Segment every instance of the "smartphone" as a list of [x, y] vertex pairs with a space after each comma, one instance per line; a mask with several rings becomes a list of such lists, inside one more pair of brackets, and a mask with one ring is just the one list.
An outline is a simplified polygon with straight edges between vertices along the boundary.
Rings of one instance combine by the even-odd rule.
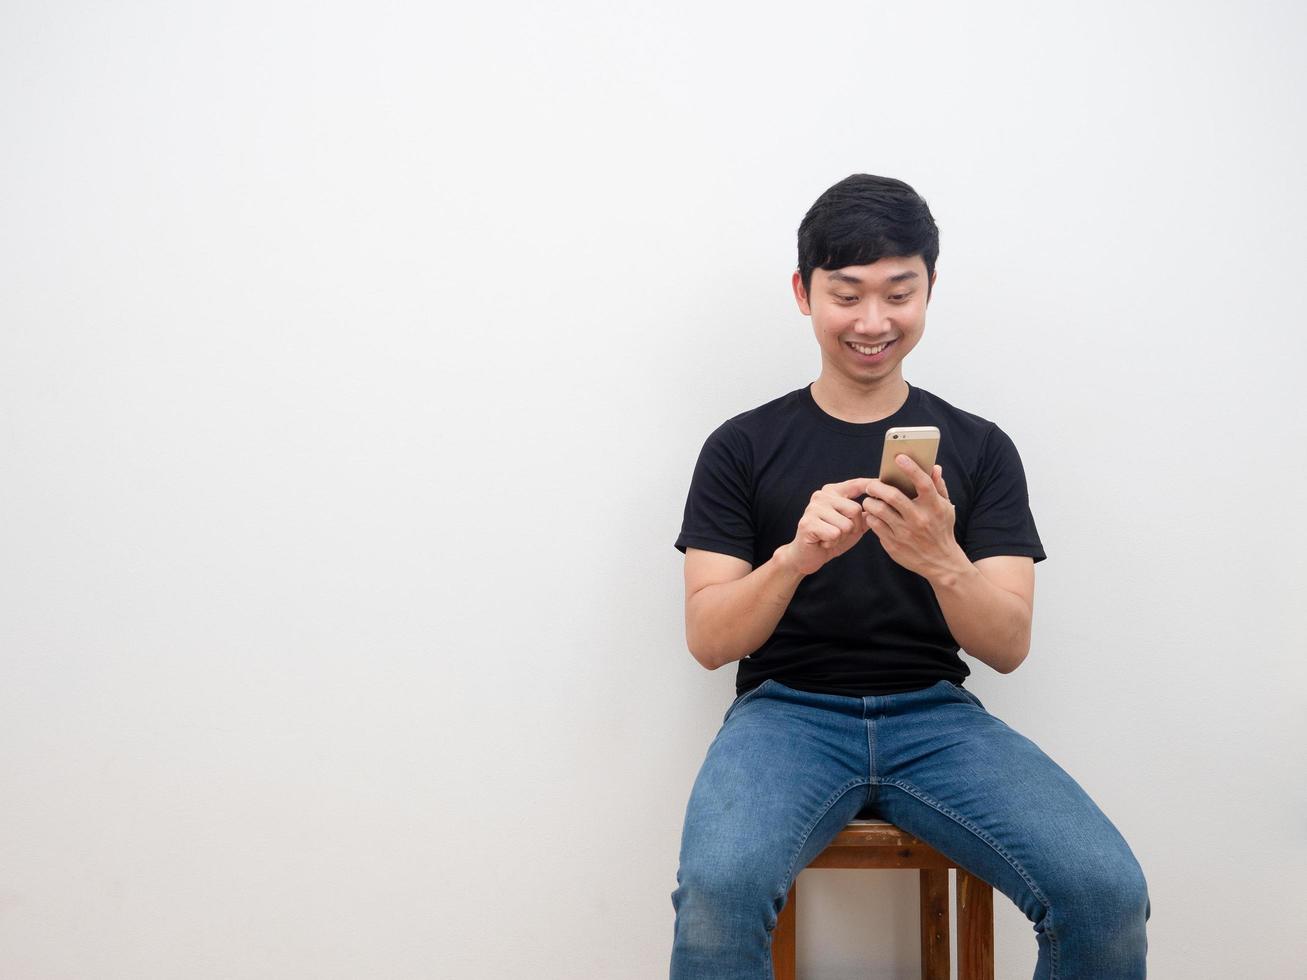
[[882, 482], [894, 486], [910, 498], [915, 498], [917, 491], [909, 476], [895, 461], [896, 455], [905, 454], [912, 458], [928, 476], [935, 464], [940, 440], [940, 430], [934, 426], [903, 426], [892, 427], [886, 432], [880, 467], [879, 478]]

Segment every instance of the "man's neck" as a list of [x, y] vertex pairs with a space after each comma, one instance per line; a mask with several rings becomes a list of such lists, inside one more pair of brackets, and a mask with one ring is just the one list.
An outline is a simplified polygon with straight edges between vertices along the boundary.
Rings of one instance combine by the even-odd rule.
[[906, 401], [911, 387], [902, 379], [901, 372], [892, 377], [885, 379], [874, 388], [864, 389], [835, 383], [825, 373], [812, 383], [811, 392], [814, 400], [821, 409], [835, 418], [854, 423], [875, 422], [893, 415]]

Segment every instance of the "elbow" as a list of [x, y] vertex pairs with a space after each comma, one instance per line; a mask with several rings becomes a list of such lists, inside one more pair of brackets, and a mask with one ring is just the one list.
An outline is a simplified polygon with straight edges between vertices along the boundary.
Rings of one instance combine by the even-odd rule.
[[687, 647], [694, 660], [707, 670], [716, 670], [716, 665], [701, 650], [694, 645], [687, 642]]
[[691, 654], [699, 664], [707, 670], [714, 671], [720, 667], [723, 663], [705, 654], [697, 652], [693, 649], [690, 649]]
[[1030, 649], [1030, 632], [1028, 624], [1022, 635], [1014, 646], [1014, 651], [1008, 660], [1006, 668], [1000, 672], [1004, 674], [1009, 674], [1015, 671], [1028, 657]]
[[986, 659], [987, 663], [997, 672], [1005, 675], [1014, 672], [1026, 659], [1030, 651], [1031, 639], [1030, 621], [1028, 617], [1017, 626], [1017, 632], [1013, 635], [998, 649], [994, 651], [992, 660]]
[[1025, 660], [1029, 653], [1028, 648], [1023, 652], [1018, 653], [1014, 658], [1010, 660], [1006, 667], [999, 672], [1003, 674], [1010, 674], [1016, 670]]
[[706, 648], [702, 640], [692, 631], [687, 628], [686, 642], [687, 648], [694, 659], [707, 670], [712, 671], [721, 666], [723, 661], [716, 657], [711, 649]]
[[696, 659], [700, 665], [709, 671], [716, 671], [721, 665], [720, 663], [709, 660], [702, 657], [696, 656]]

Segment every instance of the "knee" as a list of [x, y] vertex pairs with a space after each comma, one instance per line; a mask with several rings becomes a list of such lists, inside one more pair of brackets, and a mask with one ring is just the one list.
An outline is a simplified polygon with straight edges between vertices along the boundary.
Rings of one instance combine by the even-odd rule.
[[1135, 928], [1148, 920], [1151, 911], [1147, 883], [1142, 869], [1132, 854], [1126, 850], [1113, 861], [1099, 863], [1072, 873], [1071, 883], [1063, 888], [1062, 895], [1053, 897], [1053, 907], [1060, 910], [1064, 918], [1069, 914], [1110, 933]]
[[1101, 890], [1109, 892], [1115, 896], [1113, 904], [1129, 915], [1143, 916], [1148, 904], [1148, 891], [1147, 884], [1142, 868], [1132, 855], [1127, 852], [1109, 874], [1104, 875], [1105, 881]]
[[678, 921], [688, 929], [701, 933], [700, 937], [706, 945], [713, 945], [713, 935], [719, 930], [735, 931], [745, 926], [759, 924], [766, 930], [773, 928], [785, 895], [778, 895], [781, 886], [758, 864], [748, 860], [743, 853], [728, 857], [720, 856], [713, 860], [697, 860], [683, 863], [677, 874], [678, 887], [671, 894]]

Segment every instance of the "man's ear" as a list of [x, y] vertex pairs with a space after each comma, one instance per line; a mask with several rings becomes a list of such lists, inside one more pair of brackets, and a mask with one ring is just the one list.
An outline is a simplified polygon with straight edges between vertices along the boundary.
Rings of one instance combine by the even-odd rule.
[[811, 310], [808, 298], [803, 287], [802, 278], [800, 271], [796, 269], [793, 274], [792, 279], [792, 287], [801, 313], [806, 316], [811, 316]]
[[933, 298], [933, 291], [938, 275], [938, 269], [932, 271], [929, 283], [929, 294], [927, 300], [927, 306], [931, 298]]

